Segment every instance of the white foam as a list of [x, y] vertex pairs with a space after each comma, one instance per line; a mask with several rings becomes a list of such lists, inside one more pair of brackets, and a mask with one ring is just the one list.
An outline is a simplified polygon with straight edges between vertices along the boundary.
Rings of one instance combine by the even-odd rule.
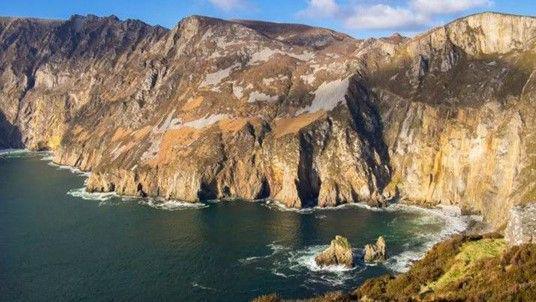
[[383, 208], [373, 207], [363, 203], [348, 203], [330, 207], [321, 207], [317, 206], [308, 208], [290, 208], [285, 205], [279, 201], [273, 200], [260, 200], [262, 204], [271, 209], [274, 209], [279, 211], [288, 212], [293, 212], [301, 214], [310, 214], [315, 212], [324, 211], [335, 211], [349, 208], [354, 207], [366, 209], [372, 211], [378, 212], [383, 211], [395, 210], [394, 208], [388, 207]]
[[193, 282], [191, 283], [192, 287], [201, 289], [205, 290], [214, 291], [218, 291], [214, 288], [202, 285], [196, 282]]
[[272, 200], [267, 200], [261, 203], [261, 204], [271, 209], [273, 209], [284, 212], [293, 212], [303, 214], [310, 214], [314, 212], [316, 208], [290, 208], [278, 201]]
[[48, 165], [51, 166], [55, 167], [60, 170], [67, 170], [72, 173], [75, 174], [77, 174], [85, 177], [89, 177], [91, 174], [91, 172], [83, 171], [75, 167], [64, 165], [60, 165], [53, 162], [49, 162]]
[[198, 202], [194, 203], [175, 200], [170, 200], [158, 198], [142, 198], [144, 199], [139, 198], [138, 201], [139, 204], [162, 210], [173, 211], [188, 209], [199, 209], [208, 207], [209, 205], [202, 203]]
[[316, 263], [315, 258], [318, 254], [330, 246], [327, 245], [314, 245], [306, 248], [302, 250], [295, 251], [290, 253], [289, 261], [291, 264], [290, 269], [299, 269], [299, 267], [304, 267], [311, 271], [316, 272], [329, 272], [338, 273], [351, 271], [357, 268], [355, 267], [349, 268], [343, 265], [338, 265], [320, 266]]
[[[443, 206], [433, 209], [425, 209], [414, 206], [400, 205], [396, 207], [406, 211], [419, 212], [422, 216], [420, 217], [433, 217], [442, 220], [444, 225], [439, 233], [426, 235], [426, 241], [416, 249], [411, 249], [390, 257], [384, 265], [395, 272], [404, 272], [408, 271], [412, 263], [421, 259], [430, 248], [439, 242], [455, 234], [463, 232], [468, 228], [469, 222], [472, 219], [476, 217], [462, 216], [460, 209], [454, 206]], [[424, 221], [423, 224], [425, 225], [427, 221]]]
[[3, 149], [1, 150], [0, 151], [0, 157], [7, 158], [11, 158], [16, 157], [25, 156], [31, 153], [33, 153], [32, 152], [26, 149]]
[[243, 264], [247, 264], [251, 263], [256, 262], [262, 259], [266, 259], [286, 251], [290, 251], [290, 247], [286, 247], [275, 243], [272, 243], [267, 245], [272, 251], [271, 253], [266, 255], [260, 256], [253, 256], [245, 258], [239, 259], [238, 261]]
[[[327, 247], [323, 245], [315, 245], [293, 251], [291, 247], [273, 243], [266, 246], [271, 249], [271, 253], [266, 255], [249, 257], [238, 260], [244, 265], [249, 265], [259, 262], [262, 266], [256, 268], [258, 269], [267, 270], [278, 277], [287, 278], [299, 275], [307, 275], [307, 283], [319, 283], [321, 284], [340, 285], [354, 278], [356, 273], [359, 274], [364, 267], [360, 266], [349, 268], [340, 265], [319, 267], [316, 263], [314, 259], [318, 253]], [[269, 267], [264, 266], [269, 265]]]
[[50, 152], [46, 152], [42, 158], [40, 159], [43, 161], [53, 161], [54, 157], [52, 153]]
[[118, 197], [118, 195], [114, 192], [87, 192], [85, 187], [81, 187], [83, 188], [72, 189], [67, 192], [68, 195], [86, 200], [102, 201], [106, 201], [109, 200], [114, 197]]
[[[288, 263], [282, 263], [277, 267], [276, 272], [287, 268], [300, 274], [307, 273], [309, 276], [306, 282], [313, 283], [328, 284], [332, 286], [339, 286], [355, 278], [355, 276], [365, 269], [365, 267], [357, 265], [351, 268], [341, 265], [319, 266], [316, 263], [315, 258], [317, 254], [328, 247], [327, 245], [315, 245], [302, 249], [289, 252]], [[354, 253], [359, 252], [354, 249]]]
[[[395, 272], [406, 272], [410, 267], [412, 263], [422, 258], [431, 247], [441, 241], [455, 234], [461, 233], [467, 229], [470, 221], [479, 218], [474, 216], [462, 216], [459, 208], [455, 206], [450, 206], [440, 205], [438, 208], [428, 209], [412, 205], [400, 204], [393, 204], [382, 208], [372, 207], [363, 203], [354, 203], [344, 204], [336, 207], [324, 208], [317, 207], [302, 209], [288, 208], [280, 202], [274, 201], [268, 201], [263, 204], [270, 208], [281, 211], [294, 212], [301, 214], [309, 214], [320, 211], [338, 210], [352, 207], [356, 207], [377, 212], [392, 212], [401, 211], [419, 214], [414, 223], [423, 227], [441, 222], [443, 225], [441, 229], [438, 233], [427, 234], [423, 235], [419, 227], [419, 232], [415, 234], [415, 238], [421, 236], [424, 241], [415, 248], [411, 248], [399, 254], [391, 256], [385, 263], [385, 266]], [[322, 248], [322, 246], [311, 247], [300, 256], [294, 257], [295, 261], [313, 271], [318, 271], [319, 269], [314, 261], [314, 251], [319, 252]], [[335, 272], [345, 268], [337, 267], [332, 267], [327, 270]]]

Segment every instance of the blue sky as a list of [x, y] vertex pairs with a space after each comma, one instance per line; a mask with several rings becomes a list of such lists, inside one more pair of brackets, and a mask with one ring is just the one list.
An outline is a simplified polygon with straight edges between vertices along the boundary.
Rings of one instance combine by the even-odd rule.
[[142, 20], [150, 24], [158, 24], [171, 29], [182, 18], [191, 15], [205, 15], [227, 19], [250, 19], [280, 22], [302, 23], [330, 28], [360, 38], [375, 36], [385, 36], [398, 32], [409, 35], [420, 32], [430, 27], [440, 25], [461, 16], [482, 11], [493, 11], [536, 16], [536, 4], [535, 0], [410, 0], [296, 0], [292, 1], [264, 0], [98, 0], [0, 0], [0, 16], [17, 16], [64, 19], [74, 14], [93, 14], [101, 16], [115, 15], [122, 19], [130, 18]]

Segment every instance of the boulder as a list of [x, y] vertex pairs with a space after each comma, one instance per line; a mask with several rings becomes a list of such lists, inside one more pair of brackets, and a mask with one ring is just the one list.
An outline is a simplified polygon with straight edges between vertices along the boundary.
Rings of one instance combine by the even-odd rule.
[[378, 262], [385, 261], [387, 258], [386, 245], [385, 239], [381, 235], [377, 240], [375, 244], [367, 244], [364, 249], [364, 261], [367, 262]]
[[330, 246], [315, 257], [315, 262], [320, 266], [338, 265], [342, 265], [350, 268], [354, 266], [353, 259], [353, 255], [352, 248], [347, 238], [337, 235], [331, 242]]

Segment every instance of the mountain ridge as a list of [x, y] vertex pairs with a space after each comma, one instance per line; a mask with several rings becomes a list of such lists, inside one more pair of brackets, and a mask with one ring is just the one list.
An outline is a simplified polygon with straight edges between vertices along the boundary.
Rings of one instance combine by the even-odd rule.
[[[508, 208], [534, 199], [534, 153], [530, 138], [534, 133], [534, 88], [536, 18], [514, 17], [488, 13], [463, 18], [413, 38], [398, 37], [360, 40], [322, 28], [255, 21], [228, 21], [207, 17], [192, 16], [183, 19], [171, 30], [137, 21], [121, 21], [116, 17], [74, 16], [52, 29], [39, 23], [9, 22], [10, 26], [0, 24], [0, 143], [5, 147], [20, 146], [55, 150], [55, 162], [93, 171], [87, 185], [89, 191], [115, 191], [120, 194], [179, 199], [193, 202], [206, 199], [275, 199], [290, 207], [333, 206], [356, 201], [378, 206], [397, 199], [425, 206], [454, 203], [468, 212], [480, 213], [496, 227], [506, 222]], [[300, 29], [308, 32], [295, 39]]]

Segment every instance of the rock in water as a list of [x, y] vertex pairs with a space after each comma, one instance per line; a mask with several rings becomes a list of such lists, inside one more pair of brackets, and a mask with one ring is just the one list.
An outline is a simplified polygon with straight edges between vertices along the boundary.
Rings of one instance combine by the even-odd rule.
[[364, 258], [365, 262], [376, 262], [385, 261], [387, 258], [386, 247], [386, 243], [382, 235], [377, 240], [375, 244], [367, 244], [364, 249], [365, 253]]
[[333, 241], [332, 239], [330, 246], [315, 257], [315, 261], [319, 266], [338, 265], [343, 265], [349, 268], [353, 267], [353, 257], [352, 248], [347, 238], [337, 235]]

